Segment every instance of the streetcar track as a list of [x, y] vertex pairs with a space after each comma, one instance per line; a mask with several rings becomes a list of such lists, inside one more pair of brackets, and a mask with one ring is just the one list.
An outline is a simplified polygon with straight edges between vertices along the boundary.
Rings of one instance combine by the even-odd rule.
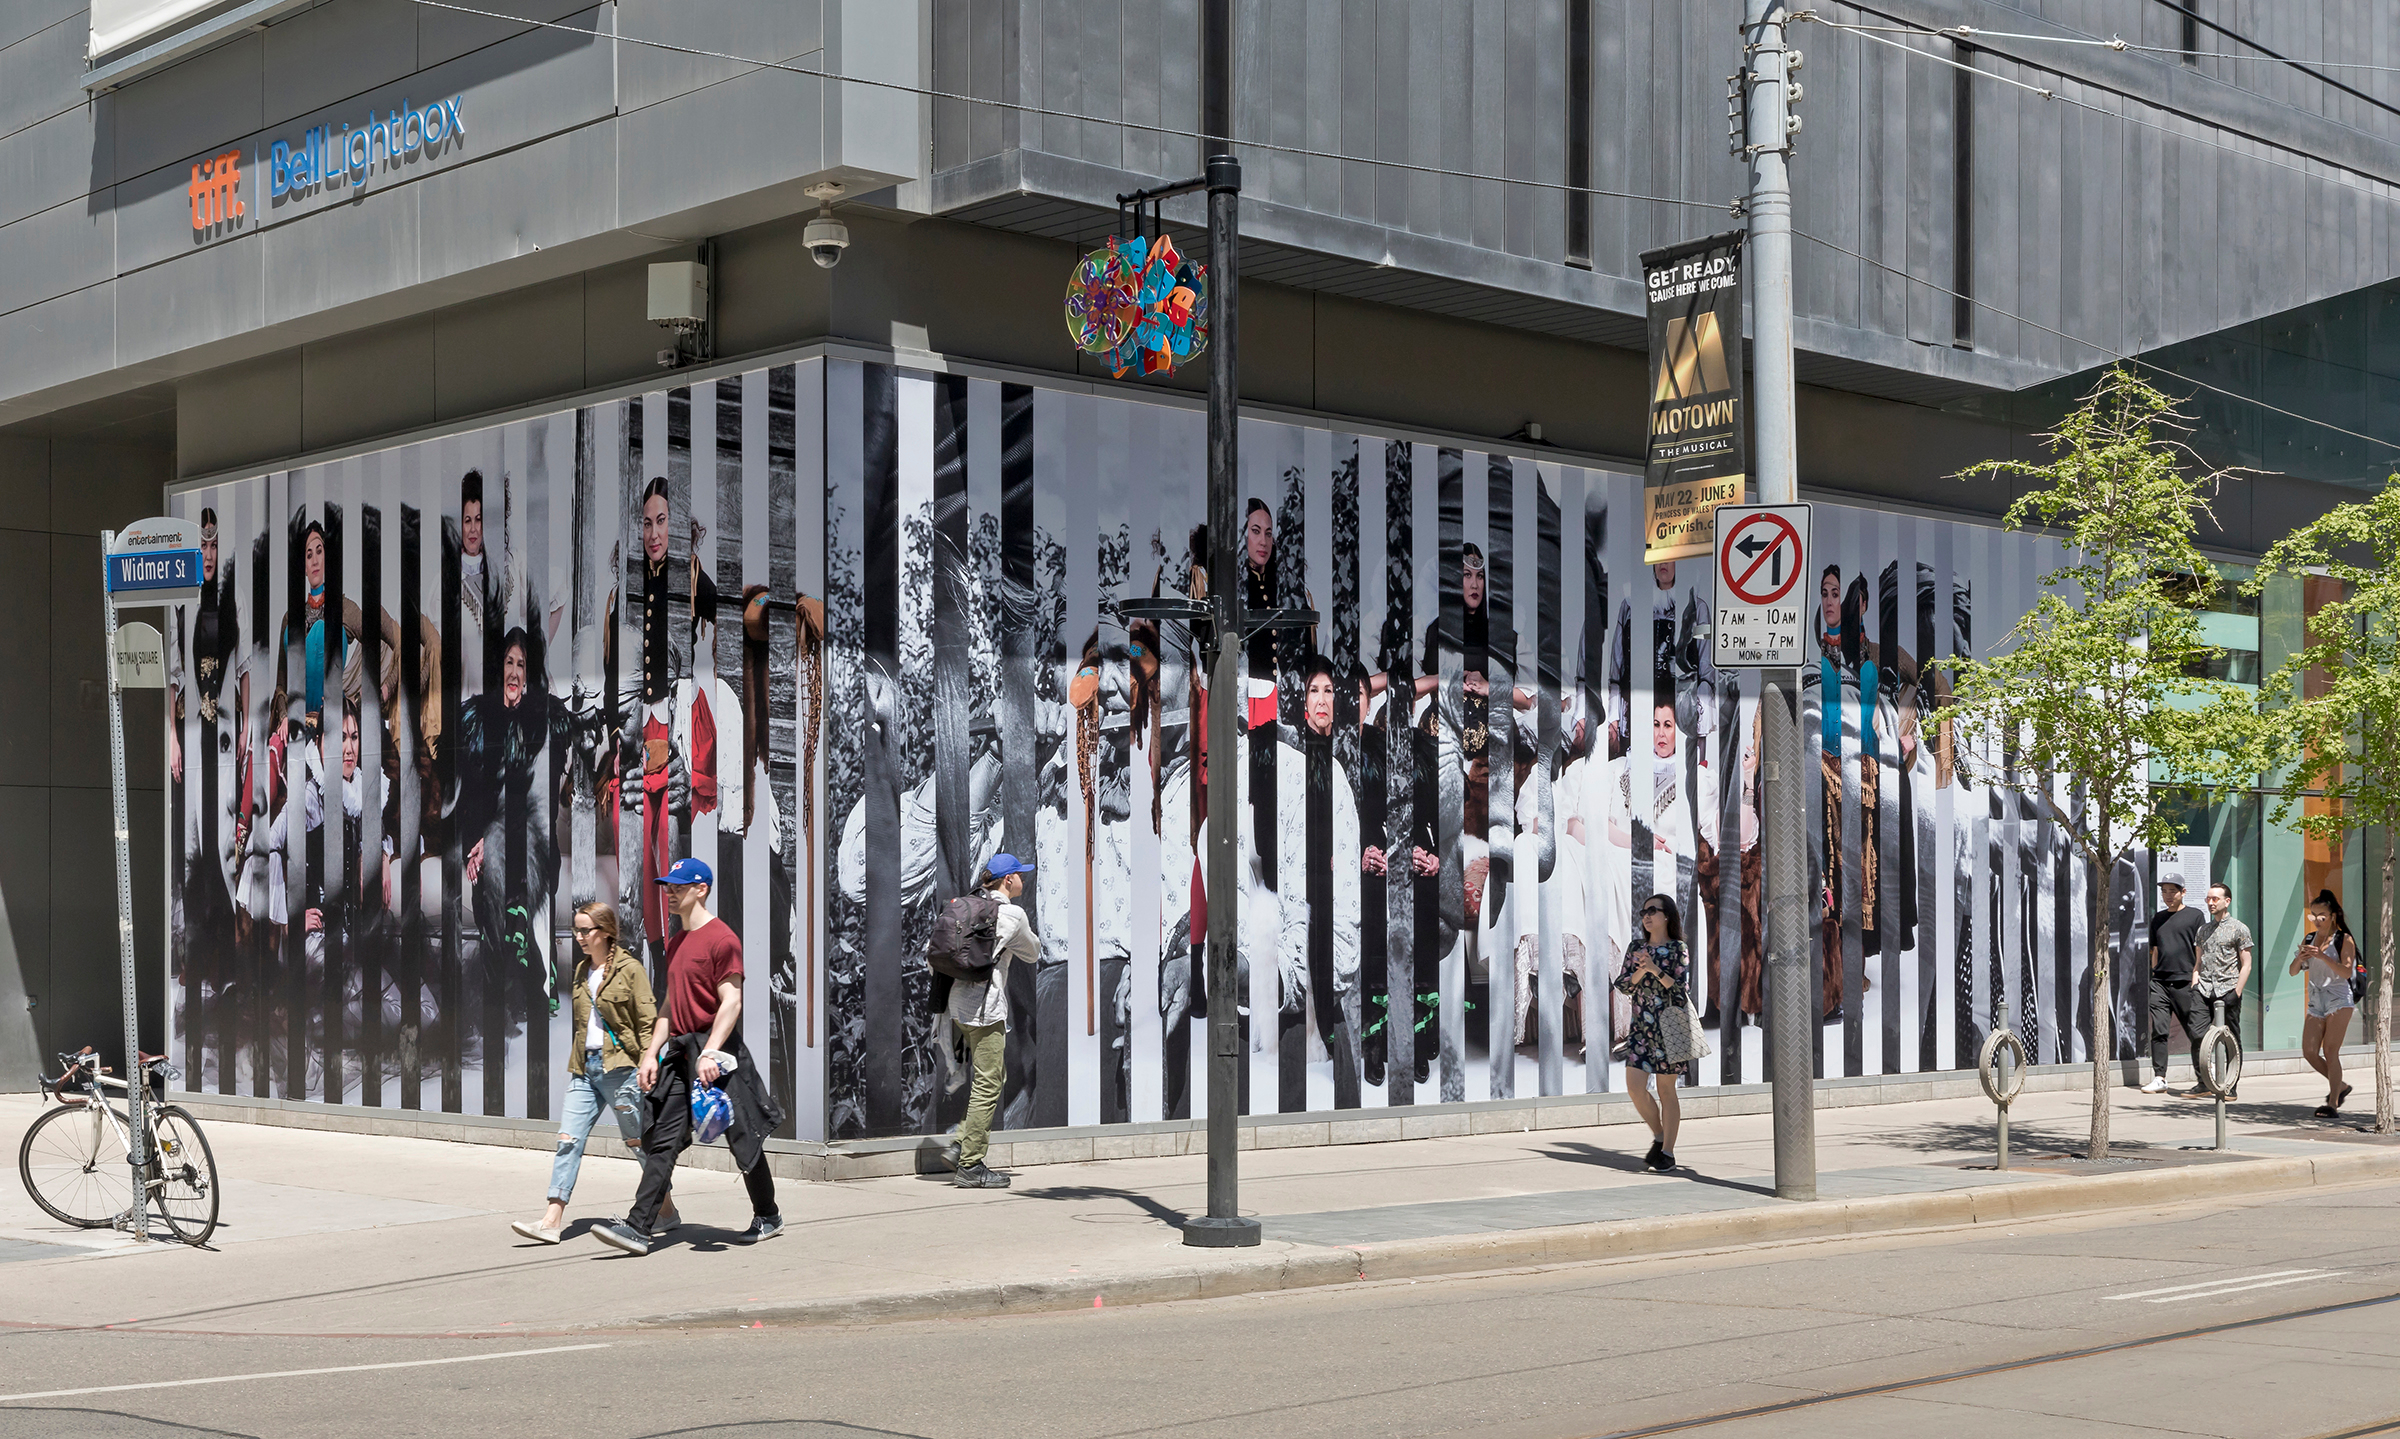
[[[2400, 1291], [2389, 1294], [2277, 1314], [2230, 1321], [2141, 1338], [2091, 1346], [1913, 1379], [1849, 1389], [1626, 1430], [1593, 1432], [1574, 1439], [1645, 1439], [1744, 1420], [1790, 1413], [1856, 1399], [1891, 1395], [1955, 1382], [2288, 1322], [2376, 1307], [2400, 1301]], [[2366, 1425], [2308, 1437], [2312, 1439], [2355, 1439], [2400, 1431], [2400, 1415]]]

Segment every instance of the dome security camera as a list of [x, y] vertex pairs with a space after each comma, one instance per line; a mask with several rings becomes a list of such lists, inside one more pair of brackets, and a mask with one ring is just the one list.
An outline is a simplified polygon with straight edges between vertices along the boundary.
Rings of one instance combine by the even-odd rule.
[[843, 251], [850, 243], [849, 231], [845, 223], [825, 211], [807, 225], [804, 232], [804, 243], [818, 268], [830, 270], [839, 264]]
[[804, 229], [803, 242], [815, 264], [822, 269], [830, 270], [837, 266], [850, 242], [848, 227], [832, 213], [832, 200], [844, 190], [840, 184], [826, 183], [810, 186], [805, 193], [820, 201], [820, 210]]

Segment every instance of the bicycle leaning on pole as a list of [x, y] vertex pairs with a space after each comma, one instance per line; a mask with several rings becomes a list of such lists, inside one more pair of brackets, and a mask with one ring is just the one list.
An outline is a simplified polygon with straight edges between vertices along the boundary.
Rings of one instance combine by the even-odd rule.
[[165, 1081], [181, 1073], [161, 1055], [139, 1055], [139, 1064], [153, 1101], [146, 1107], [145, 1194], [138, 1203], [133, 1195], [129, 1156], [132, 1134], [123, 1106], [109, 1101], [107, 1091], [126, 1092], [125, 1080], [112, 1077], [89, 1046], [77, 1054], [59, 1056], [64, 1072], [55, 1080], [41, 1076], [44, 1098], [58, 1101], [27, 1130], [20, 1147], [19, 1168], [26, 1189], [42, 1210], [63, 1223], [83, 1228], [132, 1228], [153, 1212], [173, 1237], [193, 1246], [205, 1245], [217, 1223], [219, 1199], [218, 1177], [211, 1149], [194, 1116], [179, 1106], [161, 1103]]

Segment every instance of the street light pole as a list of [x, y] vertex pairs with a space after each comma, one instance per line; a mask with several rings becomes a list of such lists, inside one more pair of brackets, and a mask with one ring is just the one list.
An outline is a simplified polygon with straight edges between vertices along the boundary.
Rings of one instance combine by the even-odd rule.
[[1207, 858], [1208, 1132], [1207, 1213], [1183, 1225], [1184, 1243], [1201, 1247], [1248, 1247], [1260, 1243], [1261, 1225], [1240, 1214], [1238, 1196], [1238, 1118], [1242, 1053], [1238, 997], [1238, 787], [1241, 768], [1237, 722], [1244, 696], [1241, 667], [1244, 620], [1239, 562], [1237, 333], [1239, 161], [1230, 154], [1216, 154], [1205, 163], [1209, 232], [1209, 367], [1207, 453], [1210, 600], [1213, 637], [1205, 744], [1216, 778], [1207, 791], [1209, 839]]
[[1242, 663], [1245, 641], [1258, 630], [1312, 628], [1321, 617], [1310, 609], [1286, 607], [1247, 613], [1243, 599], [1238, 476], [1238, 203], [1242, 172], [1235, 156], [1223, 152], [1209, 157], [1202, 177], [1117, 196], [1121, 212], [1205, 189], [1209, 225], [1207, 459], [1208, 603], [1171, 597], [1119, 602], [1119, 617], [1181, 622], [1210, 637], [1205, 755], [1215, 760], [1217, 782], [1207, 788], [1206, 918], [1208, 1209], [1182, 1226], [1185, 1244], [1200, 1247], [1249, 1247], [1261, 1242], [1261, 1225], [1238, 1212], [1238, 1139], [1243, 1052], [1239, 993], [1239, 836], [1240, 716], [1247, 705]]
[[[1818, 1197], [1813, 1123], [1815, 1014], [1812, 1000], [1804, 875], [1806, 848], [1801, 779], [1804, 760], [1798, 721], [1799, 672], [1781, 668], [1765, 672], [1763, 703], [1767, 988], [1777, 1198], [1809, 1201]], [[1745, 0], [1744, 67], [1749, 71], [1745, 133], [1750, 173], [1747, 250], [1752, 286], [1755, 464], [1762, 504], [1797, 504], [1792, 322], [1791, 199], [1788, 163], [1795, 128], [1789, 73], [1798, 60], [1785, 46], [1786, 0]]]

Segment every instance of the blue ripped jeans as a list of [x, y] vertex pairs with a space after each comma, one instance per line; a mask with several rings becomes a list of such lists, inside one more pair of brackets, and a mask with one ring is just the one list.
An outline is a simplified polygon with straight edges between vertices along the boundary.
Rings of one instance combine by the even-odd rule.
[[547, 1198], [563, 1205], [571, 1198], [589, 1136], [604, 1110], [613, 1111], [621, 1134], [630, 1143], [638, 1143], [642, 1131], [641, 1094], [634, 1069], [605, 1070], [597, 1053], [587, 1055], [583, 1071], [570, 1077]]

